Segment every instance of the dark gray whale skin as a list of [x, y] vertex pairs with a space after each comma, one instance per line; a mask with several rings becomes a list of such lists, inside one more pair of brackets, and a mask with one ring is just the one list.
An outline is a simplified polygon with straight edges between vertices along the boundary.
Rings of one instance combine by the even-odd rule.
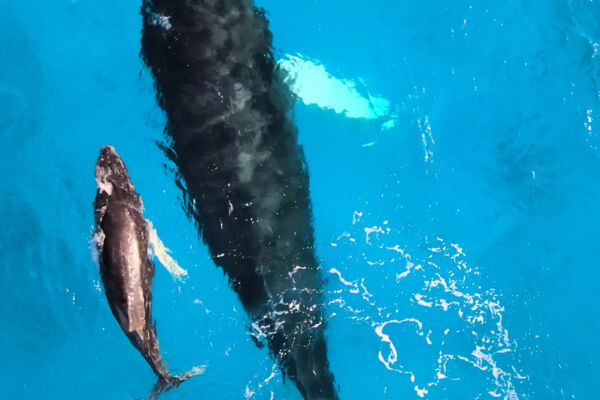
[[148, 256], [148, 246], [149, 234], [141, 200], [130, 180], [128, 172], [122, 160], [112, 146], [103, 146], [95, 168], [96, 179], [98, 187], [94, 205], [96, 225], [95, 241], [97, 249], [101, 277], [110, 309], [124, 332], [134, 346], [143, 356], [159, 379], [151, 398], [155, 398], [162, 389], [175, 387], [187, 378], [171, 375], [167, 370], [162, 359], [152, 315], [152, 296], [151, 289], [155, 266]]
[[294, 382], [305, 399], [337, 399], [336, 388], [329, 367], [324, 331], [322, 280], [315, 255], [308, 173], [303, 151], [297, 140], [297, 131], [292, 121], [292, 109], [294, 100], [272, 55], [272, 38], [263, 11], [255, 8], [251, 0], [143, 0], [142, 57], [154, 77], [158, 103], [166, 115], [167, 154], [177, 166], [178, 180], [183, 189], [189, 215], [193, 217], [215, 263], [223, 269], [260, 334], [266, 337], [269, 349], [279, 363], [284, 374]]

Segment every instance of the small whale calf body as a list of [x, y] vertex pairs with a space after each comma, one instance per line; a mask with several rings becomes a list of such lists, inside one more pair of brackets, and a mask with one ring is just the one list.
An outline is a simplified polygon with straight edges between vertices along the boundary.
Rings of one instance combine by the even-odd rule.
[[106, 295], [111, 311], [129, 340], [146, 360], [159, 379], [150, 398], [155, 398], [163, 390], [175, 387], [185, 380], [202, 371], [198, 370], [174, 376], [169, 373], [163, 361], [152, 316], [152, 295], [151, 290], [155, 267], [149, 256], [148, 247], [150, 235], [149, 225], [143, 215], [143, 206], [141, 198], [130, 181], [128, 172], [123, 161], [112, 146], [104, 146], [101, 150], [95, 169], [97, 192], [94, 204], [96, 227], [94, 238], [98, 255], [100, 272]]

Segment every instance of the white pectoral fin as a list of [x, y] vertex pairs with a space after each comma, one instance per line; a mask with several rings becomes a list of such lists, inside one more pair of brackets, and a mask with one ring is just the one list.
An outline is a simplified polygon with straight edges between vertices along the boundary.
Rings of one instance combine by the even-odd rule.
[[146, 220], [148, 227], [149, 239], [149, 243], [152, 250], [152, 254], [157, 257], [160, 262], [174, 278], [179, 280], [188, 275], [187, 271], [179, 266], [175, 260], [170, 256], [171, 250], [164, 245], [158, 236], [155, 228], [154, 230], [152, 223], [148, 220]]

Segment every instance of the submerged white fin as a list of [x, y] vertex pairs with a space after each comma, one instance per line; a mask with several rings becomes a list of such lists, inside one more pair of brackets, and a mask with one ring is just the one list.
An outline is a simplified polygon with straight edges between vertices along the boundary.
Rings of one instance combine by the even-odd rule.
[[168, 254], [172, 252], [164, 245], [158, 236], [156, 229], [154, 229], [151, 221], [146, 220], [148, 228], [149, 238], [149, 244], [152, 250], [152, 254], [157, 257], [160, 262], [167, 270], [171, 274], [174, 279], [181, 279], [188, 274], [186, 270], [180, 267], [174, 259]]

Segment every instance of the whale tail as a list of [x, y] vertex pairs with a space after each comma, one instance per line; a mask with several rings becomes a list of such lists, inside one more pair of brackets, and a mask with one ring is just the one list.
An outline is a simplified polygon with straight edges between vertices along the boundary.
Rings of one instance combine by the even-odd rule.
[[157, 400], [163, 392], [171, 390], [177, 387], [182, 383], [194, 376], [203, 374], [205, 370], [205, 366], [197, 366], [186, 372], [176, 375], [169, 375], [166, 377], [159, 377], [158, 382], [154, 386], [148, 400]]

